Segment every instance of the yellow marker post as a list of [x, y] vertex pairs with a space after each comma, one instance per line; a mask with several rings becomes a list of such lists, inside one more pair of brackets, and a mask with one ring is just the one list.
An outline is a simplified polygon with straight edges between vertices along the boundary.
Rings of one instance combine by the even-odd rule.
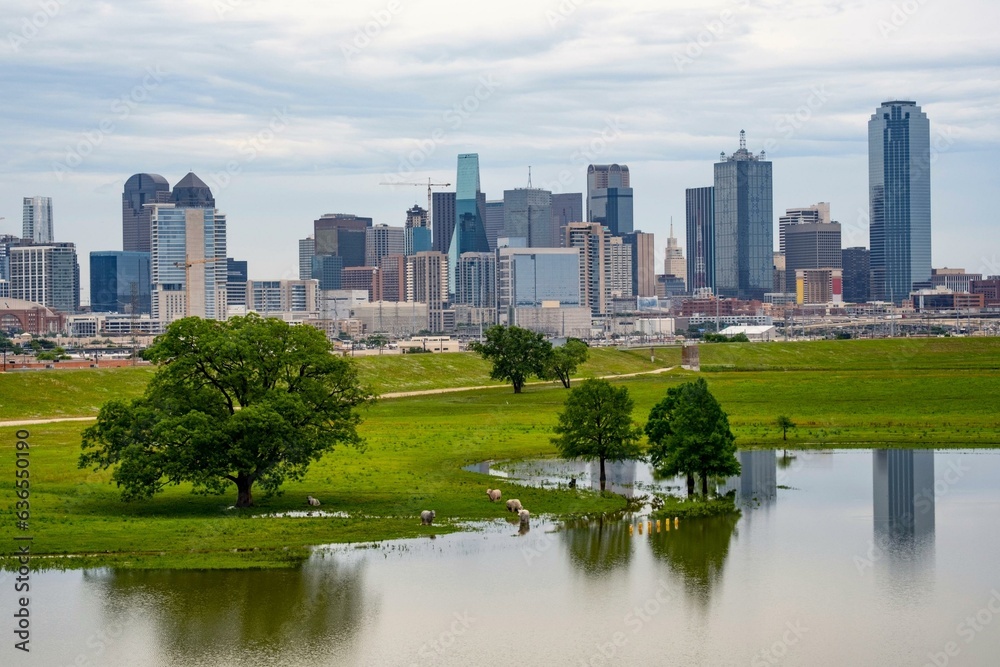
[[679, 519], [678, 517], [674, 517], [674, 526], [676, 529], [679, 525]]
[[632, 536], [633, 534], [633, 528], [634, 528], [632, 524], [630, 524], [628, 528], [629, 535]]
[[643, 533], [643, 524], [641, 521], [638, 526], [638, 530], [640, 535], [644, 534]]
[[656, 523], [656, 527], [657, 533], [661, 532], [661, 520], [657, 520]]

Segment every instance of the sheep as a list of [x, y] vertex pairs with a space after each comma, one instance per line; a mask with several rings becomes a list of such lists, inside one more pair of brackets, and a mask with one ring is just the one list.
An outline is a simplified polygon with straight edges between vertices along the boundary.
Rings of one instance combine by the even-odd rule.
[[518, 499], [509, 499], [506, 504], [507, 510], [510, 512], [517, 512], [522, 509], [522, 505]]
[[487, 496], [491, 502], [495, 502], [501, 499], [501, 491], [498, 489], [487, 489]]
[[431, 525], [433, 520], [436, 516], [436, 512], [432, 510], [425, 510], [421, 512], [421, 525]]
[[311, 506], [320, 506], [321, 504], [319, 500], [311, 496], [307, 496], [307, 503]]
[[518, 517], [521, 525], [528, 525], [530, 518], [530, 513], [527, 509], [522, 509], [518, 511]]
[[568, 485], [570, 489], [575, 489], [577, 485], [577, 481], [575, 477], [572, 477]]

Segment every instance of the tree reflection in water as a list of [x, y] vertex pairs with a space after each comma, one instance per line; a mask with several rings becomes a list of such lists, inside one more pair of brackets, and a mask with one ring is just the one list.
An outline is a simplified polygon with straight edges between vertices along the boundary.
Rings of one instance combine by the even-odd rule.
[[631, 546], [631, 539], [628, 534], [628, 523], [620, 517], [602, 518], [566, 521], [560, 533], [561, 538], [567, 548], [572, 564], [593, 575], [605, 574], [619, 567], [627, 567], [632, 555]]
[[681, 522], [678, 528], [646, 536], [655, 557], [668, 563], [672, 570], [683, 578], [688, 594], [707, 604], [713, 588], [720, 578], [728, 553], [731, 540], [736, 531], [736, 526], [740, 518], [738, 513], [717, 517], [690, 519]]
[[340, 652], [361, 627], [362, 616], [374, 613], [373, 602], [364, 600], [363, 563], [344, 565], [325, 559], [309, 562], [295, 569], [251, 570], [105, 570], [84, 572], [84, 581], [102, 589], [108, 623], [139, 609], [154, 623], [160, 650], [171, 657], [277, 655], [286, 650]]

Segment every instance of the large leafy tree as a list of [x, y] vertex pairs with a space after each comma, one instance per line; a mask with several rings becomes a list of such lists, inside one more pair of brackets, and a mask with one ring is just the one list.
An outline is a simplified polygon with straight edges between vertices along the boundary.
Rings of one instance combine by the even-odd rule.
[[222, 494], [231, 483], [237, 487], [237, 507], [253, 505], [252, 490], [256, 484], [273, 494], [286, 479], [300, 479], [310, 464], [339, 444], [363, 446], [356, 429], [361, 420], [357, 408], [375, 397], [360, 385], [353, 362], [333, 355], [328, 339], [317, 329], [251, 315], [220, 322], [188, 317], [172, 323], [147, 351], [147, 357], [160, 366], [142, 397], [131, 401], [111, 400], [101, 407], [96, 425], [84, 430], [80, 468], [113, 469], [112, 478], [122, 489], [123, 500], [148, 498], [168, 484], [192, 483], [196, 492]]
[[606, 380], [588, 379], [570, 392], [554, 430], [557, 436], [551, 439], [564, 458], [598, 459], [600, 463], [600, 484], [603, 491], [606, 485], [605, 461], [617, 462], [641, 458], [643, 453], [639, 442], [643, 431], [633, 423], [631, 416], [635, 405], [626, 387], [616, 387]]
[[708, 477], [722, 475], [730, 476], [740, 474], [740, 465], [736, 457], [735, 437], [730, 429], [727, 415], [709, 390], [704, 378], [668, 389], [667, 396], [652, 408], [645, 429], [649, 445], [649, 458], [659, 473], [665, 475], [686, 475], [688, 496], [694, 494], [694, 474], [700, 475], [702, 480], [702, 494], [708, 496]]
[[571, 386], [571, 375], [576, 372], [578, 366], [586, 362], [588, 356], [589, 348], [582, 340], [571, 338], [562, 346], [554, 347], [545, 367], [545, 377], [559, 379], [568, 390]]
[[493, 325], [485, 331], [483, 342], [474, 342], [468, 347], [492, 363], [491, 378], [512, 383], [515, 394], [519, 394], [528, 377], [533, 376], [544, 378], [548, 360], [552, 352], [552, 346], [541, 334], [516, 326]]

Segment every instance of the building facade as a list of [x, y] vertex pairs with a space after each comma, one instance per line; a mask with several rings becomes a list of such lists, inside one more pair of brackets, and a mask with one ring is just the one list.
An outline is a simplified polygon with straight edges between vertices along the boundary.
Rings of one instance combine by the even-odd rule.
[[111, 251], [90, 252], [90, 304], [92, 312], [147, 314], [151, 313], [150, 253], [146, 252]]
[[456, 192], [433, 192], [432, 197], [432, 250], [447, 254], [455, 225], [456, 213]]
[[298, 240], [299, 280], [312, 279], [312, 259], [315, 255], [315, 244], [314, 237], [311, 235], [306, 238]]
[[579, 249], [583, 306], [590, 307], [594, 315], [608, 314], [611, 297], [610, 262], [610, 235], [602, 224], [596, 223], [570, 223], [566, 228], [566, 247]]
[[794, 225], [806, 223], [821, 224], [832, 222], [830, 215], [830, 204], [826, 202], [821, 202], [808, 207], [787, 209], [785, 215], [779, 217], [779, 252], [786, 253], [786, 233], [788, 228]]
[[633, 232], [633, 193], [630, 183], [629, 168], [625, 165], [593, 165], [588, 166], [588, 213], [587, 222], [598, 223], [608, 228], [611, 235], [619, 236]]
[[122, 225], [123, 251], [128, 252], [140, 252], [149, 253], [151, 248], [151, 210], [146, 204], [163, 203], [170, 203], [172, 195], [169, 184], [165, 178], [157, 174], [140, 173], [132, 176], [125, 182], [122, 198]]
[[715, 241], [714, 208], [714, 186], [686, 189], [686, 229], [688, 290], [710, 289], [715, 290]]
[[552, 200], [553, 229], [557, 231], [557, 238], [551, 247], [563, 247], [565, 240], [565, 228], [569, 223], [585, 221], [583, 203], [583, 193], [553, 193]]
[[71, 314], [77, 311], [80, 305], [80, 278], [75, 245], [71, 243], [60, 243], [56, 244], [10, 247], [10, 294], [13, 299], [36, 303], [64, 314]]
[[611, 298], [626, 298], [634, 296], [633, 287], [633, 247], [621, 237], [612, 236], [608, 240], [608, 280]]
[[801, 269], [842, 268], [841, 225], [835, 222], [829, 223], [797, 223], [788, 227], [786, 231], [785, 269], [788, 275], [795, 275], [795, 271]]
[[22, 238], [37, 244], [49, 244], [54, 242], [54, 235], [52, 209], [52, 201], [50, 197], [23, 197], [23, 211]]
[[[656, 282], [654, 234], [635, 231], [622, 237], [631, 250], [631, 292], [633, 296], [644, 297], [651, 297], [656, 296]], [[681, 260], [683, 267], [683, 256]]]
[[520, 188], [512, 190], [505, 190], [503, 204], [504, 218], [503, 237], [518, 237], [527, 239], [529, 247], [558, 247], [558, 228], [553, 228], [552, 195], [551, 191], [535, 188]]
[[486, 235], [483, 219], [485, 204], [485, 196], [481, 191], [480, 184], [479, 155], [473, 154], [459, 154], [457, 164], [455, 222], [448, 250], [448, 293], [454, 295], [456, 287], [455, 278], [459, 259], [464, 252], [489, 252], [489, 245]]
[[405, 254], [405, 239], [404, 228], [388, 226], [382, 223], [366, 229], [366, 245], [365, 266], [377, 267], [381, 258], [390, 254]]
[[849, 303], [864, 303], [869, 300], [870, 252], [867, 248], [860, 247], [844, 248], [842, 254], [842, 264], [844, 284], [844, 300]]

